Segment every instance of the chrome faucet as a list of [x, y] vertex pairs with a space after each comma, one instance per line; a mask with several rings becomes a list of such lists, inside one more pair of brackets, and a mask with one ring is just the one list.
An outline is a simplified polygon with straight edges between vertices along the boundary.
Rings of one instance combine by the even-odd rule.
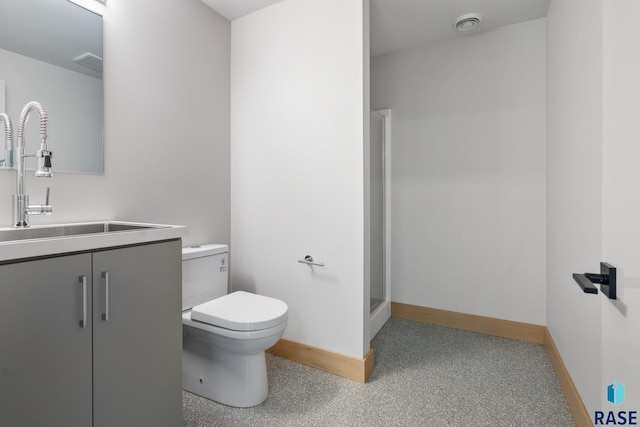
[[12, 124], [10, 119], [8, 115], [4, 113], [0, 113], [0, 123], [4, 122], [5, 148], [5, 159], [0, 160], [0, 166], [13, 167], [13, 133]]
[[[13, 227], [28, 227], [28, 215], [50, 215], [52, 212], [52, 207], [49, 203], [49, 188], [47, 188], [45, 204], [39, 205], [29, 205], [29, 196], [25, 194], [25, 157], [37, 157], [37, 167], [34, 175], [37, 177], [52, 177], [51, 164], [52, 153], [48, 149], [46, 141], [47, 139], [47, 131], [48, 117], [41, 104], [34, 101], [27, 104], [21, 112], [17, 134], [16, 158], [17, 168], [16, 193], [13, 197]], [[30, 114], [34, 109], [38, 111], [40, 118], [40, 124], [41, 144], [35, 155], [25, 155], [25, 139], [24, 137], [25, 127]]]

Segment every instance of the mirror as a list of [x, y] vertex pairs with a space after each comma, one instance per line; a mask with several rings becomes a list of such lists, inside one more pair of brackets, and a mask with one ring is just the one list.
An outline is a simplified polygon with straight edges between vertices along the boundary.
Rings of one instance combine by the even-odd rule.
[[[102, 17], [67, 0], [0, 0], [0, 81], [4, 81], [4, 100], [0, 94], [0, 111], [8, 114], [12, 121], [16, 138], [21, 109], [30, 101], [41, 102], [49, 117], [48, 142], [52, 154], [53, 172], [70, 172], [92, 174], [102, 174], [104, 170], [103, 149], [103, 91], [102, 70], [103, 42]], [[26, 152], [31, 155], [38, 149], [40, 141], [38, 116], [29, 117], [25, 132]], [[0, 158], [4, 158], [4, 134], [0, 140]], [[35, 168], [33, 160], [27, 158], [27, 168]]]

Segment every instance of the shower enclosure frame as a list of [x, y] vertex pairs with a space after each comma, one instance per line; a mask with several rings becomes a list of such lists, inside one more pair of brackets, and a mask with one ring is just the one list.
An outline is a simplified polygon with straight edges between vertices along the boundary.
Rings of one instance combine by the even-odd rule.
[[391, 172], [392, 164], [391, 150], [392, 146], [391, 129], [391, 109], [380, 109], [380, 110], [371, 111], [380, 114], [383, 118], [383, 139], [382, 143], [383, 161], [383, 240], [383, 300], [372, 310], [370, 310], [370, 339], [371, 341], [391, 316], [391, 198]]

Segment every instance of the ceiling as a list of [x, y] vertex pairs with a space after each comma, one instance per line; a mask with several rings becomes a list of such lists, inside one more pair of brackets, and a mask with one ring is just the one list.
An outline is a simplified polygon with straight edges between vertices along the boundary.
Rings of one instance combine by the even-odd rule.
[[[533, 19], [545, 17], [550, 0], [370, 0], [371, 54], [373, 56], [398, 50], [419, 47], [440, 39], [467, 36], [475, 32], [484, 31]], [[457, 17], [467, 13], [478, 13], [482, 15], [482, 21], [476, 29], [469, 32], [460, 32], [455, 29], [454, 22]]]
[[201, 0], [206, 4], [217, 12], [231, 21], [235, 19], [243, 16], [281, 1], [283, 0]]
[[[467, 36], [471, 33], [482, 31], [539, 18], [545, 17], [550, 0], [370, 0], [371, 38], [371, 55], [373, 56], [404, 49], [419, 47], [440, 39]], [[283, 0], [201, 0], [228, 19], [232, 20]], [[484, 17], [476, 30], [466, 33], [455, 31], [454, 22], [457, 17], [467, 13], [479, 13]]]
[[[439, 39], [468, 36], [469, 34], [546, 16], [550, 0], [370, 0], [371, 38], [371, 56], [378, 55], [394, 51], [422, 46]], [[0, 14], [0, 47], [98, 77], [100, 73], [75, 64], [71, 59], [84, 52], [91, 52], [102, 57], [102, 38], [90, 38], [85, 34], [92, 33], [101, 36], [101, 17], [65, 1], [55, 2], [48, 0], [22, 0], [7, 2], [16, 10]], [[201, 0], [228, 19], [233, 20], [283, 0]], [[472, 12], [478, 12], [484, 17], [478, 28], [468, 33], [462, 33], [455, 30], [454, 21], [458, 16]], [[82, 21], [74, 15], [62, 15], [58, 9], [53, 9], [53, 5], [59, 3], [68, 6], [73, 12], [93, 16], [92, 20]], [[76, 33], [66, 33], [60, 28], [73, 29]], [[79, 22], [94, 28], [78, 27]], [[52, 28], [49, 34], [43, 36], [47, 28]], [[34, 21], [36, 13], [41, 17]]]

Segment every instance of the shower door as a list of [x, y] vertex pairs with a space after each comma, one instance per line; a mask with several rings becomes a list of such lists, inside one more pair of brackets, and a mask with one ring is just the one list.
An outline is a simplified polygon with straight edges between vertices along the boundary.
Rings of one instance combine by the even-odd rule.
[[378, 110], [370, 113], [370, 244], [370, 338], [374, 337], [390, 317], [389, 249], [390, 215], [389, 201], [390, 187], [390, 110]]

